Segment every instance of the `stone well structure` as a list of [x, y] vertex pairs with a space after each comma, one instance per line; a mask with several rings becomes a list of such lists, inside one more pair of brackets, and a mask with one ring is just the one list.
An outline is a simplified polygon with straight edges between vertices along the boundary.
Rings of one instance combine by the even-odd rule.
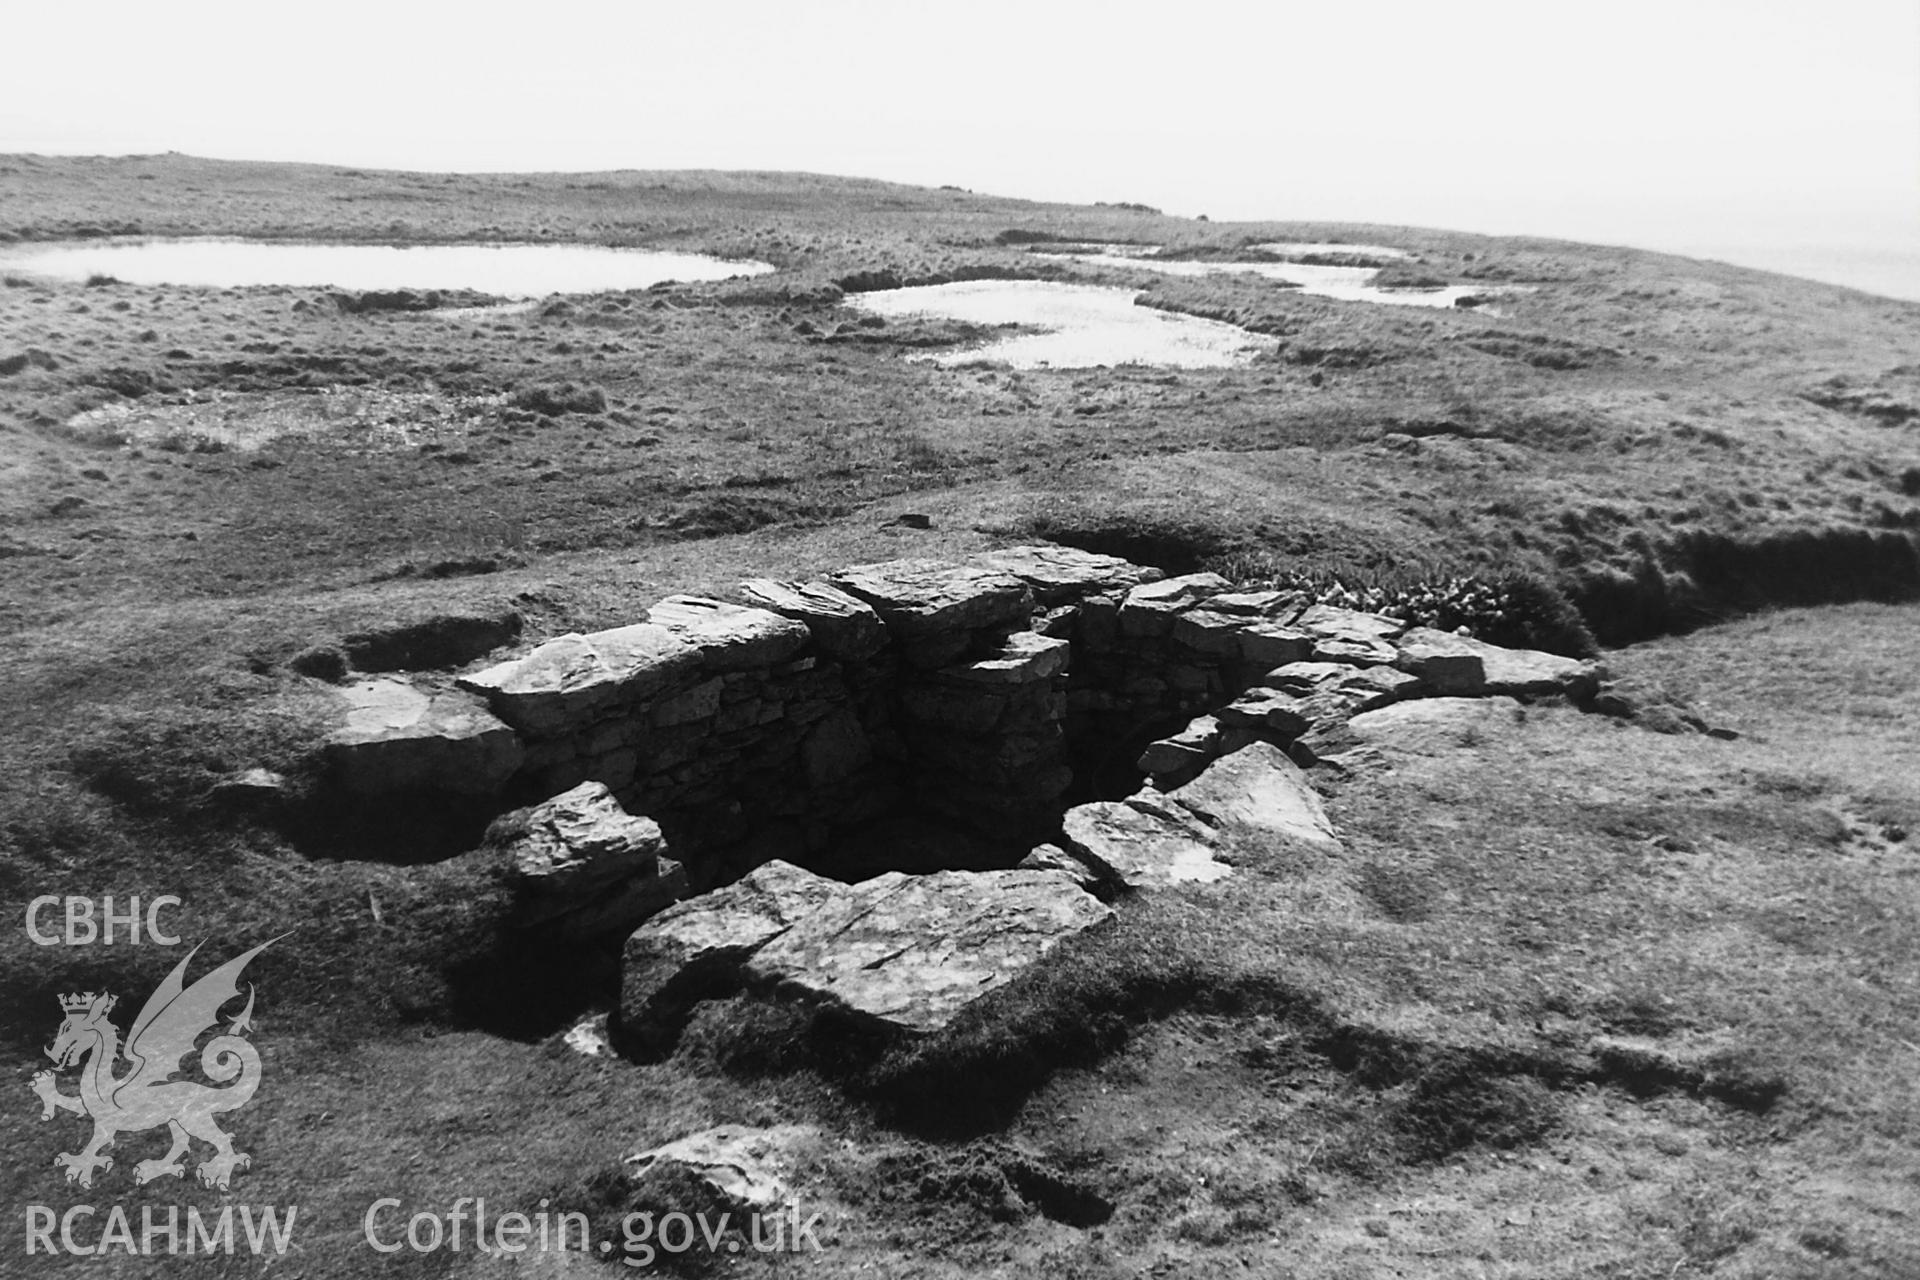
[[[466, 804], [533, 804], [497, 822], [487, 844], [505, 852], [523, 890], [522, 923], [576, 940], [628, 937], [625, 1022], [629, 1045], [666, 1046], [689, 1002], [744, 981], [804, 997], [911, 1034], [932, 1031], [1070, 935], [1101, 924], [1118, 894], [1225, 880], [1248, 840], [1310, 858], [1336, 855], [1340, 844], [1300, 766], [1352, 764], [1368, 754], [1366, 717], [1412, 699], [1591, 697], [1599, 678], [1592, 663], [1496, 646], [1274, 591], [1240, 591], [1213, 573], [1172, 578], [1116, 558], [1048, 545], [991, 551], [963, 562], [908, 560], [858, 566], [813, 582], [746, 581], [731, 600], [675, 595], [624, 627], [557, 637], [435, 689], [392, 678], [351, 686], [330, 748], [337, 784], [352, 793], [464, 798]], [[939, 940], [930, 945], [923, 917], [938, 917]]]

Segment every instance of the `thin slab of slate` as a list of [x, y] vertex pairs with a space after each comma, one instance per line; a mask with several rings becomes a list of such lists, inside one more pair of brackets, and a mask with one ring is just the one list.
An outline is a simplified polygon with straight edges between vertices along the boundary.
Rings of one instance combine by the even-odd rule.
[[1341, 847], [1318, 796], [1299, 767], [1279, 748], [1267, 742], [1256, 742], [1212, 762], [1197, 778], [1168, 793], [1174, 801], [1216, 828], [1290, 841], [1326, 852], [1337, 852]]
[[701, 596], [679, 595], [667, 597], [648, 610], [648, 621], [672, 632], [699, 649], [703, 663], [714, 670], [750, 670], [774, 665], [795, 656], [812, 637], [807, 624], [766, 609], [737, 605]]
[[667, 905], [685, 897], [688, 884], [681, 864], [662, 856], [667, 846], [658, 825], [649, 818], [628, 813], [604, 784], [590, 780], [534, 806], [504, 815], [489, 828], [487, 845], [505, 854], [508, 878], [515, 888], [518, 923], [547, 929], [575, 941], [625, 933]]
[[779, 860], [766, 863], [732, 885], [674, 904], [632, 932], [623, 949], [619, 1026], [625, 1043], [643, 1055], [670, 1046], [691, 1004], [737, 984], [741, 966], [748, 956], [848, 887]]
[[1358, 742], [1407, 754], [1433, 756], [1468, 747], [1508, 731], [1521, 722], [1524, 712], [1519, 702], [1509, 696], [1486, 697], [1440, 697], [1401, 702], [1354, 716], [1346, 726]]
[[940, 1030], [978, 999], [1010, 982], [1060, 942], [1108, 920], [1113, 912], [1059, 871], [1013, 869], [981, 872], [945, 871], [915, 877], [894, 871], [850, 887], [756, 952], [746, 965], [747, 982], [895, 1031], [922, 1035]]
[[700, 650], [667, 628], [643, 623], [586, 634], [567, 634], [544, 643], [525, 656], [500, 663], [460, 679], [461, 687], [483, 695], [497, 716], [525, 734], [540, 737], [559, 735], [579, 726], [609, 706], [646, 700], [694, 672], [700, 662]]
[[378, 795], [411, 790], [440, 790], [463, 794], [489, 794], [498, 790], [523, 763], [525, 752], [518, 736], [476, 698], [456, 691], [432, 695], [401, 680], [383, 679], [354, 684], [338, 691], [345, 723], [329, 737], [325, 751], [338, 779], [349, 792], [361, 795]]
[[806, 624], [821, 652], [832, 658], [856, 661], [872, 656], [885, 646], [887, 635], [877, 612], [865, 602], [829, 584], [817, 582], [796, 583], [769, 579], [752, 579], [741, 583], [741, 591], [752, 604]]
[[831, 584], [869, 604], [893, 633], [907, 639], [1025, 622], [1031, 610], [1033, 596], [1024, 582], [1011, 575], [978, 565], [964, 565], [929, 559], [906, 559], [847, 568], [831, 576]]
[[1137, 565], [1120, 558], [1053, 544], [1015, 546], [982, 554], [976, 560], [993, 570], [1019, 578], [1033, 589], [1037, 602], [1050, 606], [1077, 601], [1088, 594], [1118, 592], [1163, 577], [1160, 570]]
[[[1396, 665], [1427, 678], [1443, 693], [1504, 695], [1517, 697], [1563, 695], [1577, 699], [1589, 696], [1598, 688], [1599, 672], [1595, 663], [1534, 650], [1505, 648], [1470, 637], [1426, 628], [1414, 628], [1398, 639], [1401, 657]], [[1480, 682], [1433, 680], [1430, 672], [1450, 662], [1462, 665], [1478, 659], [1483, 674]]]
[[1162, 889], [1175, 885], [1212, 883], [1229, 877], [1232, 868], [1215, 858], [1215, 840], [1206, 836], [1199, 823], [1180, 823], [1163, 815], [1122, 802], [1102, 802], [1083, 804], [1067, 811], [1063, 821], [1063, 835], [1069, 847], [1111, 882], [1134, 891]]

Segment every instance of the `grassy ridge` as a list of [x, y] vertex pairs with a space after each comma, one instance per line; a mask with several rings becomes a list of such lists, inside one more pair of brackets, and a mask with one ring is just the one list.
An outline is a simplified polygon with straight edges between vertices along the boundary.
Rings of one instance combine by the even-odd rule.
[[[0, 380], [0, 428], [10, 435], [6, 544], [33, 597], [75, 577], [61, 565], [107, 536], [121, 554], [76, 576], [92, 596], [116, 570], [163, 598], [305, 581], [336, 586], [342, 570], [634, 546], [775, 526], [838, 526], [866, 507], [925, 496], [949, 525], [1144, 523], [1173, 507], [1218, 549], [1427, 559], [1444, 568], [1527, 568], [1603, 607], [1631, 587], [1640, 612], [1662, 613], [1643, 582], [1658, 581], [1672, 622], [1747, 602], [1748, 589], [1722, 589], [1703, 549], [1828, 533], [1906, 535], [1920, 518], [1902, 479], [1920, 460], [1908, 420], [1890, 411], [1916, 403], [1916, 308], [1779, 277], [1627, 251], [1389, 228], [1202, 224], [1116, 209], [1071, 209], [851, 181], [771, 175], [407, 175], [227, 164], [174, 157], [103, 161], [7, 159], [0, 233], [27, 240], [104, 229], [395, 238], [481, 236], [693, 247], [762, 257], [784, 268], [776, 277], [575, 300], [520, 316], [455, 323], [403, 312], [344, 314], [320, 291], [14, 287], [0, 289], [0, 357], [47, 359]], [[1122, 269], [1087, 276], [1146, 288], [1150, 303], [1232, 318], [1282, 340], [1275, 357], [1231, 371], [1020, 374], [904, 365], [899, 354], [962, 336], [949, 326], [854, 326], [834, 306], [838, 281], [1065, 271], [1003, 240], [1008, 229], [1205, 248], [1289, 238], [1385, 239], [1416, 251], [1418, 268], [1455, 281], [1528, 282], [1535, 292], [1500, 298], [1501, 315], [1338, 304], [1240, 276], [1181, 281]], [[305, 424], [335, 387], [408, 398], [401, 414], [432, 423], [401, 441], [344, 452], [301, 430], [254, 456], [195, 452], [195, 417]], [[137, 459], [65, 436], [56, 425], [95, 407], [123, 417], [170, 413], [176, 440]], [[605, 410], [551, 416], [524, 407], [543, 385], [570, 381], [606, 398]], [[1889, 559], [1873, 591], [1911, 585], [1912, 571]]]

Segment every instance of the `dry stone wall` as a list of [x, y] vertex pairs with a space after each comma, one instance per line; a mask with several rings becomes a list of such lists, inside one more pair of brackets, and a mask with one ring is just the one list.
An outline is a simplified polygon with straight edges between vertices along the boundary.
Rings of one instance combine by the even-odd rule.
[[[341, 785], [367, 795], [414, 791], [546, 800], [589, 782], [603, 785], [626, 812], [656, 821], [695, 892], [779, 859], [831, 870], [838, 840], [881, 819], [911, 814], [974, 833], [1007, 851], [1006, 866], [1035, 844], [1060, 837], [1063, 814], [1075, 801], [1124, 797], [1144, 775], [1169, 788], [1256, 739], [1277, 743], [1305, 763], [1357, 749], [1345, 725], [1352, 717], [1413, 695], [1581, 693], [1594, 685], [1590, 665], [1418, 629], [1382, 617], [1316, 605], [1285, 591], [1240, 591], [1213, 573], [1170, 578], [1123, 560], [1051, 545], [992, 551], [963, 562], [904, 560], [852, 567], [815, 582], [747, 581], [731, 601], [682, 594], [661, 601], [628, 626], [560, 637], [460, 677], [457, 690], [429, 693], [392, 678], [350, 688], [332, 749]], [[1113, 780], [1085, 785], [1101, 759], [1118, 764]]]
[[[626, 627], [558, 637], [434, 692], [389, 678], [347, 689], [332, 750], [341, 787], [385, 802], [409, 792], [536, 802], [496, 820], [484, 845], [515, 885], [516, 923], [531, 935], [586, 945], [624, 939], [621, 1001], [608, 1026], [622, 1052], [644, 1058], [670, 1052], [694, 1004], [748, 986], [896, 1034], [931, 1033], [1073, 936], [1104, 924], [1121, 895], [1219, 883], [1253, 860], [1310, 871], [1340, 857], [1341, 842], [1302, 766], [1358, 767], [1386, 741], [1443, 732], [1459, 719], [1543, 695], [1590, 698], [1599, 675], [1591, 663], [1496, 646], [1274, 591], [1240, 591], [1213, 573], [1170, 578], [1112, 557], [1041, 545], [992, 552], [962, 563], [912, 559], [854, 567], [815, 582], [747, 581], [734, 601], [674, 595]], [[841, 843], [902, 818], [971, 832], [1001, 852], [991, 869], [944, 870], [902, 857], [855, 884]], [[1087, 786], [1104, 759], [1124, 766]]]
[[332, 742], [339, 779], [355, 792], [416, 790], [546, 797], [590, 781], [604, 784], [628, 811], [657, 820], [698, 887], [779, 858], [816, 860], [838, 834], [901, 811], [930, 814], [994, 840], [1015, 843], [1054, 827], [1072, 775], [1065, 743], [1071, 639], [1033, 630], [1036, 620], [1063, 631], [1062, 613], [1088, 591], [1121, 591], [1152, 581], [1155, 571], [1069, 549], [1042, 547], [998, 552], [967, 564], [912, 560], [853, 567], [822, 582], [749, 581], [737, 603], [686, 595], [663, 600], [630, 626], [554, 638], [524, 654], [461, 676], [458, 691], [430, 696], [391, 679], [348, 690], [349, 720]]

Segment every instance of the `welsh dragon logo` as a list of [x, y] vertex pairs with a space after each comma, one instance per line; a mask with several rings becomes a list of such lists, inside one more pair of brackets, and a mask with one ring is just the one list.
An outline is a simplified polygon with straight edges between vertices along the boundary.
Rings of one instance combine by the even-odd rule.
[[150, 995], [130, 1029], [124, 1051], [130, 1069], [116, 1077], [113, 1069], [122, 1051], [118, 1032], [108, 1017], [118, 998], [106, 992], [60, 996], [65, 1018], [47, 1054], [61, 1070], [86, 1058], [77, 1096], [57, 1092], [55, 1070], [40, 1070], [30, 1086], [43, 1102], [43, 1122], [61, 1111], [87, 1115], [95, 1122], [92, 1139], [81, 1152], [55, 1155], [68, 1181], [90, 1188], [95, 1170], [110, 1170], [114, 1161], [104, 1154], [118, 1134], [167, 1126], [173, 1145], [162, 1158], [142, 1160], [134, 1167], [137, 1185], [164, 1176], [183, 1177], [191, 1138], [210, 1144], [215, 1152], [196, 1167], [200, 1182], [225, 1191], [235, 1170], [250, 1165], [250, 1155], [234, 1150], [232, 1138], [214, 1123], [215, 1116], [242, 1108], [255, 1094], [261, 1075], [260, 1055], [243, 1034], [251, 1029], [253, 990], [249, 983], [246, 1007], [200, 1050], [200, 1069], [221, 1088], [175, 1077], [203, 1032], [217, 1026], [221, 1007], [237, 997], [240, 971], [272, 941], [249, 950], [184, 987], [184, 974], [198, 946], [181, 961]]

